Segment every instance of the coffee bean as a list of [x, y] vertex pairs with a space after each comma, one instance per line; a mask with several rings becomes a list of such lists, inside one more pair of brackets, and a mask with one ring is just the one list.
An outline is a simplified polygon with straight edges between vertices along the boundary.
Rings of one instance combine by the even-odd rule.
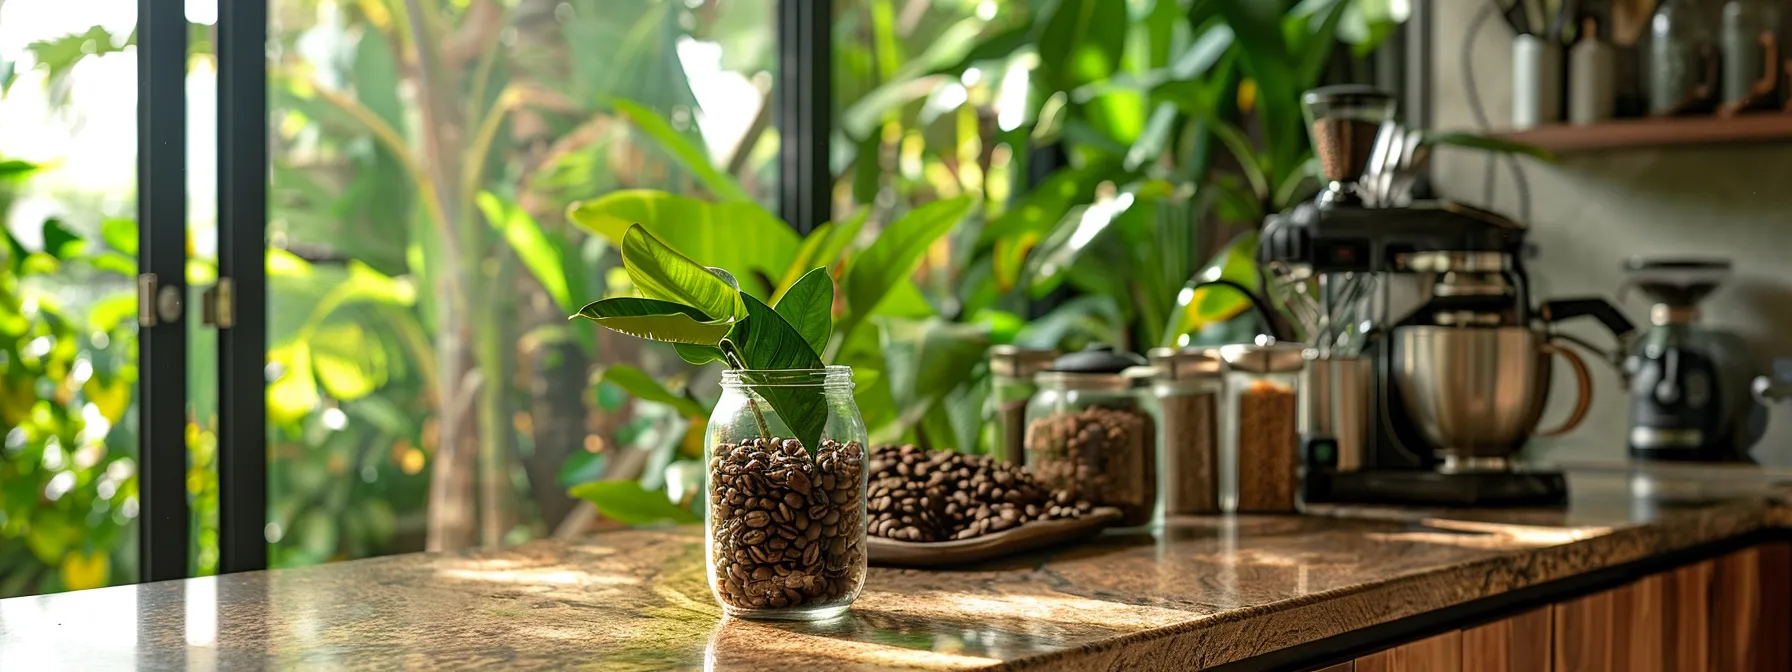
[[[734, 608], [755, 609], [829, 605], [851, 597], [862, 583], [866, 564], [862, 548], [863, 521], [856, 516], [864, 505], [863, 447], [855, 441], [844, 445], [826, 438], [812, 457], [798, 440], [753, 438], [737, 444], [717, 443], [711, 452], [709, 501], [712, 538], [711, 556], [716, 564], [712, 585], [721, 601]], [[831, 517], [835, 525], [822, 524]]]
[[871, 480], [879, 485], [878, 492], [868, 503], [870, 534], [899, 540], [934, 541], [968, 538], [1012, 528], [1028, 522], [1081, 515], [1071, 503], [1075, 501], [1075, 493], [1053, 491], [1040, 485], [1025, 470], [986, 456], [963, 455], [944, 451], [925, 451], [911, 445], [875, 447], [870, 456]]

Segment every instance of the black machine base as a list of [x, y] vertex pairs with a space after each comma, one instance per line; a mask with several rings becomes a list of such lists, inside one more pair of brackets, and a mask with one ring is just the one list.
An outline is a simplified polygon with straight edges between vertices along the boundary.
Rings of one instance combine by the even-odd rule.
[[1522, 507], [1561, 506], [1567, 504], [1567, 484], [1563, 473], [1536, 471], [1512, 472], [1480, 472], [1447, 474], [1421, 470], [1381, 470], [1352, 472], [1309, 471], [1302, 484], [1307, 503], [1334, 503], [1482, 507]]

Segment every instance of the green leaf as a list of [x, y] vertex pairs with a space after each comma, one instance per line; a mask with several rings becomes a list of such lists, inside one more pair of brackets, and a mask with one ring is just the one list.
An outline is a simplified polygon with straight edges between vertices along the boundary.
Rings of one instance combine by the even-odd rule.
[[653, 111], [635, 102], [624, 99], [611, 101], [614, 107], [654, 140], [676, 161], [710, 189], [719, 200], [726, 202], [751, 202], [754, 198], [730, 176], [714, 167], [704, 150], [696, 146]]
[[665, 521], [683, 524], [700, 522], [701, 518], [692, 512], [671, 502], [663, 492], [646, 490], [638, 482], [631, 480], [606, 480], [574, 486], [568, 490], [569, 495], [591, 502], [603, 516], [630, 525], [642, 525]]
[[674, 349], [682, 360], [690, 364], [699, 366], [713, 362], [725, 361], [722, 351], [716, 345], [702, 345], [682, 343], [674, 343]]
[[102, 238], [109, 247], [124, 255], [135, 255], [138, 250], [138, 228], [135, 221], [129, 218], [113, 218], [103, 221], [101, 228]]
[[709, 412], [692, 399], [672, 392], [641, 370], [632, 366], [618, 364], [606, 367], [600, 375], [600, 382], [607, 382], [623, 389], [636, 398], [670, 406], [688, 418], [708, 418]]
[[761, 297], [769, 297], [775, 289], [775, 281], [789, 268], [801, 242], [792, 228], [756, 204], [743, 202], [717, 204], [653, 190], [626, 190], [611, 193], [597, 199], [575, 204], [569, 209], [568, 216], [575, 224], [620, 246], [629, 227], [638, 224], [679, 253], [703, 265], [726, 269], [741, 279], [743, 291]]
[[818, 355], [825, 351], [832, 329], [832, 308], [834, 301], [834, 283], [826, 268], [816, 268], [803, 276], [783, 297], [775, 306], [775, 310], [796, 330]]
[[569, 312], [575, 308], [570, 292], [560, 250], [561, 242], [545, 233], [535, 219], [513, 204], [506, 203], [490, 192], [482, 191], [476, 196], [476, 202], [490, 225], [500, 232], [523, 264], [562, 309]]
[[846, 316], [837, 330], [848, 334], [861, 323], [894, 287], [913, 273], [927, 249], [969, 213], [974, 203], [970, 196], [961, 196], [924, 205], [886, 226], [875, 242], [853, 261], [844, 282], [844, 291], [847, 299]]
[[1255, 81], [1258, 91], [1255, 99], [1263, 120], [1265, 140], [1272, 153], [1272, 165], [1276, 171], [1283, 170], [1293, 153], [1304, 147], [1299, 100], [1301, 86], [1297, 79], [1297, 65], [1290, 53], [1281, 28], [1281, 3], [1252, 0], [1216, 0], [1217, 8], [1235, 34], [1235, 39], [1242, 52], [1242, 63], [1247, 74]]
[[42, 231], [43, 251], [55, 259], [62, 260], [77, 256], [85, 245], [85, 241], [81, 239], [78, 235], [66, 228], [60, 220], [55, 218], [47, 218], [42, 225]]
[[667, 301], [629, 297], [620, 297], [600, 300], [586, 305], [577, 315], [618, 332], [655, 341], [713, 346], [726, 336], [736, 323], [733, 317], [712, 320], [695, 308]]
[[1126, 40], [1128, 25], [1127, 3], [1110, 0], [1060, 0], [1047, 18], [1036, 42], [1044, 47], [1040, 51], [1040, 69], [1056, 91], [1066, 91], [1108, 77], [1119, 67]]
[[1035, 27], [1031, 22], [1024, 22], [983, 37], [962, 57], [949, 65], [935, 69], [927, 74], [939, 74], [960, 75], [969, 68], [981, 62], [1006, 59], [1022, 48], [1033, 44], [1032, 37]]
[[637, 289], [648, 298], [673, 302], [694, 308], [710, 319], [738, 318], [744, 316], [744, 308], [733, 276], [725, 273], [720, 275], [682, 255], [637, 225], [627, 230], [621, 245], [621, 255], [630, 278]]
[[[746, 299], [748, 317], [736, 326], [730, 338], [739, 345], [744, 363], [749, 370], [818, 370], [823, 368], [821, 359], [810, 347], [801, 334], [774, 310], [749, 295]], [[771, 405], [774, 412], [811, 453], [819, 449], [819, 439], [829, 415], [820, 386], [767, 386], [756, 389]]]
[[[1297, 61], [1296, 82], [1300, 88], [1309, 88], [1317, 84], [1338, 40], [1338, 27], [1348, 8], [1358, 3], [1354, 2], [1337, 1], [1331, 6], [1324, 9], [1317, 19], [1317, 25], [1299, 41], [1289, 43]], [[1311, 25], [1311, 21], [1304, 24]]]
[[880, 343], [884, 358], [885, 375], [898, 411], [898, 423], [904, 427], [913, 427], [941, 399], [970, 376], [978, 361], [982, 359], [989, 342], [988, 329], [980, 325], [958, 324], [935, 318], [924, 320], [892, 319], [880, 320]]

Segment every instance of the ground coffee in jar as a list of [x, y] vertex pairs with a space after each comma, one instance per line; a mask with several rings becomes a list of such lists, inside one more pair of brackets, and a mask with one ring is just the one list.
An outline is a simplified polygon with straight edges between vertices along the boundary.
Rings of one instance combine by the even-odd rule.
[[1024, 465], [1024, 438], [1027, 406], [1037, 389], [1034, 377], [1039, 371], [1049, 368], [1057, 354], [1055, 350], [1022, 348], [1010, 345], [998, 345], [990, 348], [989, 359], [991, 390], [984, 413], [987, 440], [986, 451], [1015, 466]]
[[1045, 486], [1067, 492], [1070, 498], [1088, 500], [1096, 506], [1112, 506], [1121, 510], [1120, 526], [1135, 526], [1150, 522], [1156, 506], [1157, 478], [1156, 426], [1134, 383], [1150, 373], [1141, 358], [1103, 346], [1059, 357], [1050, 369], [1036, 375], [1039, 388], [1027, 410], [1026, 467]]
[[1217, 469], [1218, 407], [1223, 380], [1221, 362], [1216, 348], [1160, 348], [1149, 353], [1155, 371], [1151, 389], [1158, 404], [1161, 435], [1159, 442], [1161, 452], [1159, 488], [1164, 515], [1192, 515], [1218, 512], [1216, 473]]
[[1228, 512], [1285, 513], [1296, 512], [1298, 484], [1298, 376], [1305, 363], [1302, 346], [1290, 344], [1226, 345], [1219, 352], [1227, 367], [1219, 449], [1219, 496], [1221, 509]]

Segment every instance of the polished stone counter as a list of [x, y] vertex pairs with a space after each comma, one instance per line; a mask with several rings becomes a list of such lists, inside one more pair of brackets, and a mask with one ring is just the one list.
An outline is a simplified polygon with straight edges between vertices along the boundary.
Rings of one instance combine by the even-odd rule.
[[951, 571], [875, 569], [851, 614], [821, 625], [723, 621], [705, 585], [699, 529], [607, 533], [574, 543], [540, 542], [501, 551], [406, 555], [321, 566], [0, 600], [0, 670], [489, 668], [514, 669], [969, 669], [996, 667], [1194, 668], [1226, 663], [1675, 551], [1792, 525], [1787, 489], [1760, 472], [1722, 471], [1711, 474], [1659, 473], [1645, 484], [1635, 473], [1571, 473], [1572, 504], [1565, 510], [1437, 512], [1361, 508], [1328, 510], [1328, 516], [1248, 516], [1176, 519], [1153, 533], [1113, 533], [1072, 548]]

